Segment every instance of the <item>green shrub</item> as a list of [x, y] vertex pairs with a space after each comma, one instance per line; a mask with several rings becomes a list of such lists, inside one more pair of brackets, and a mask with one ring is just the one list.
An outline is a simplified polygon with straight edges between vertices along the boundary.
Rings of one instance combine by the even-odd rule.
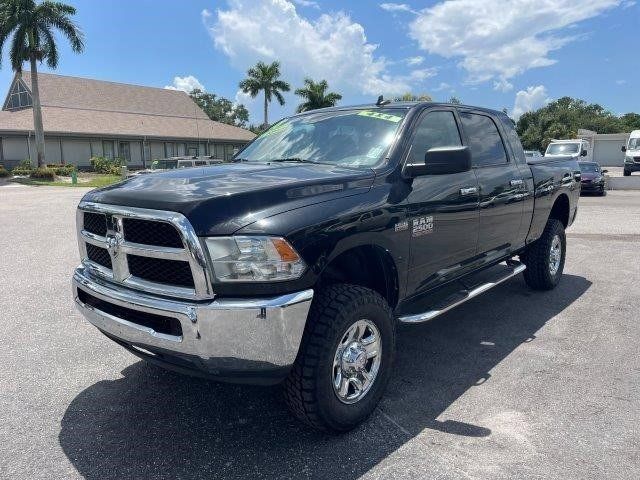
[[90, 160], [92, 166], [95, 172], [100, 173], [114, 175], [121, 175], [121, 166], [125, 163], [123, 159], [117, 158], [113, 159], [109, 159], [104, 157], [92, 157]]
[[71, 164], [47, 164], [47, 168], [52, 169], [56, 175], [63, 176], [71, 176], [72, 172], [76, 170], [75, 165]]
[[30, 173], [30, 177], [34, 179], [48, 180], [52, 181], [55, 180], [55, 172], [53, 169], [45, 167], [41, 167], [34, 170]]
[[21, 161], [16, 168], [18, 168], [26, 170], [32, 170], [33, 168], [32, 164], [30, 159], [25, 159]]
[[17, 166], [12, 169], [12, 174], [15, 175], [30, 175], [33, 170], [33, 168], [30, 160], [28, 159], [23, 159]]
[[0, 178], [6, 177], [10, 175], [9, 171], [7, 171], [5, 167], [2, 165], [0, 165]]

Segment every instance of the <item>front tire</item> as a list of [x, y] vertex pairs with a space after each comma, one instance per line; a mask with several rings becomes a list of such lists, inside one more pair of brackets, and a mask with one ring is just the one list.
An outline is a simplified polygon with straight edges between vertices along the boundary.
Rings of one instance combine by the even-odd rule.
[[563, 224], [558, 219], [550, 218], [547, 223], [541, 237], [527, 248], [526, 253], [520, 257], [527, 267], [524, 273], [524, 278], [529, 287], [536, 290], [550, 290], [556, 287], [560, 280], [564, 267], [566, 252], [566, 237]]
[[316, 429], [336, 433], [345, 432], [354, 428], [372, 413], [383, 394], [390, 377], [395, 351], [395, 321], [391, 310], [387, 303], [378, 293], [364, 287], [345, 284], [337, 284], [326, 287], [317, 294], [310, 311], [300, 349], [294, 365], [284, 384], [285, 400], [293, 414], [302, 421]]
[[624, 176], [629, 176], [631, 175], [631, 171], [625, 169], [623, 172]]

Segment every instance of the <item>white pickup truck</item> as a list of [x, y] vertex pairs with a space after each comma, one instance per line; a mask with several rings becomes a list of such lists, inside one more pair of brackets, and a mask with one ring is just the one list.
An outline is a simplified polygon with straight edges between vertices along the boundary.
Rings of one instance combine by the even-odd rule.
[[554, 157], [575, 158], [576, 160], [587, 161], [592, 161], [593, 153], [590, 143], [588, 141], [581, 139], [554, 140], [547, 146], [544, 157]]

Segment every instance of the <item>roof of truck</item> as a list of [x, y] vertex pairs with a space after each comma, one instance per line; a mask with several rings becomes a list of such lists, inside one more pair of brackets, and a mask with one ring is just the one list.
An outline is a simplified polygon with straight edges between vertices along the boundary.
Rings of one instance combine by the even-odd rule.
[[[318, 110], [325, 111], [340, 111], [356, 109], [373, 109], [377, 110], [392, 109], [404, 109], [409, 110], [417, 107], [432, 106], [454, 107], [482, 111], [496, 115], [504, 115], [504, 112], [488, 108], [475, 106], [442, 102], [412, 101], [403, 101], [399, 102], [391, 102], [383, 105], [371, 104], [364, 104], [329, 107]], [[303, 112], [301, 114], [319, 111], [317, 110], [307, 112]]]

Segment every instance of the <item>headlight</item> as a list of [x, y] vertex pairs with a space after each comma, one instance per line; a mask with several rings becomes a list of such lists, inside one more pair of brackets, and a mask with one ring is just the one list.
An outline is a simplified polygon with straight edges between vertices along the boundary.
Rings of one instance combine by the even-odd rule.
[[304, 272], [306, 265], [297, 253], [285, 239], [279, 237], [257, 236], [234, 236], [232, 237], [210, 237], [205, 240], [212, 264], [215, 279], [220, 282], [258, 282], [291, 280], [299, 278]]

